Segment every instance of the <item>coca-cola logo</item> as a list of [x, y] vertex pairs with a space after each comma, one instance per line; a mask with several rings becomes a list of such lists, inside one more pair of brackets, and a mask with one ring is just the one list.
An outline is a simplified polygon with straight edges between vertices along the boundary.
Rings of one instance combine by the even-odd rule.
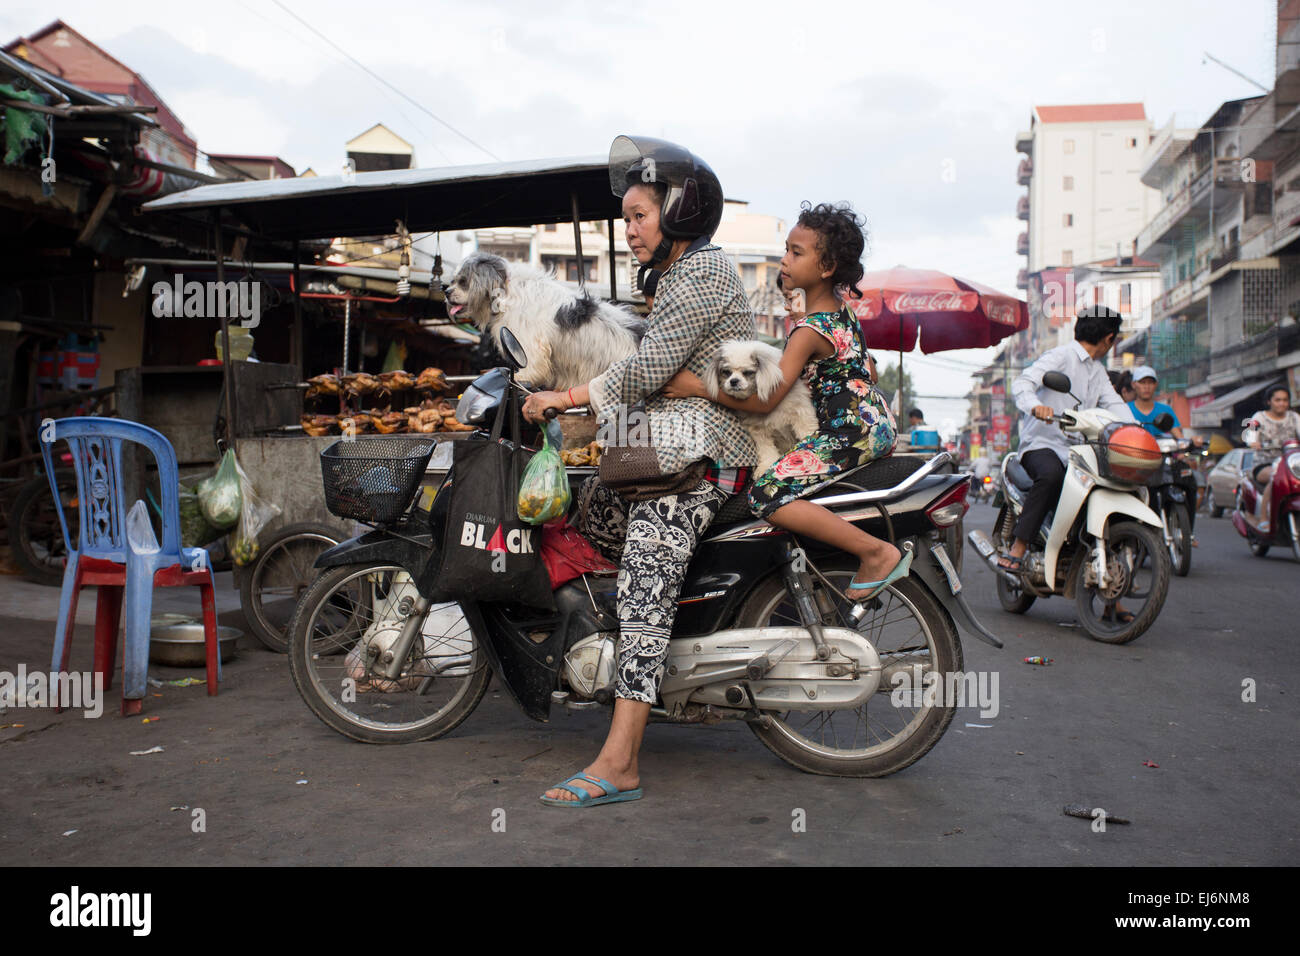
[[1009, 326], [1015, 326], [1018, 320], [1017, 309], [1015, 305], [1011, 303], [987, 299], [983, 303], [986, 317], [992, 322]]
[[865, 296], [861, 299], [846, 299], [851, 310], [859, 320], [869, 320], [877, 318], [881, 315], [880, 300], [874, 296]]
[[936, 291], [923, 293], [902, 293], [895, 295], [889, 303], [892, 310], [897, 313], [941, 312], [952, 311], [973, 311], [978, 301], [978, 294], [971, 292], [947, 291]]

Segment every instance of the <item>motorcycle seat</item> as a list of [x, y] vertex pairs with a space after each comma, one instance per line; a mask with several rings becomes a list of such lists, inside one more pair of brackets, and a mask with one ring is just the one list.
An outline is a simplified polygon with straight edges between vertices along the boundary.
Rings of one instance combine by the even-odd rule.
[[[807, 489], [798, 497], [805, 498], [838, 493], [841, 489], [835, 487], [843, 482], [843, 493], [849, 493], [856, 490], [870, 491], [887, 489], [899, 484], [925, 464], [927, 457], [903, 455], [874, 460], [832, 476], [826, 481]], [[710, 534], [729, 526], [754, 519], [748, 505], [748, 489], [746, 492], [734, 495], [725, 502], [715, 517], [710, 529]]]
[[1014, 486], [1023, 491], [1029, 491], [1033, 485], [1033, 480], [1022, 465], [1018, 456], [1013, 456], [1006, 462], [1006, 474]]

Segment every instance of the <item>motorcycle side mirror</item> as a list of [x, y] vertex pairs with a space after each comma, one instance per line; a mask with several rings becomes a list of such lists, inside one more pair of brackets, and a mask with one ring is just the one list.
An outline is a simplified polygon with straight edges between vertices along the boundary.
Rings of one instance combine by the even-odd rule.
[[502, 328], [500, 334], [500, 341], [505, 357], [512, 365], [516, 372], [527, 367], [528, 361], [526, 351], [513, 333], [507, 328]]
[[1159, 430], [1163, 432], [1168, 432], [1175, 426], [1175, 419], [1168, 412], [1159, 414], [1151, 423]]
[[1244, 418], [1241, 423], [1241, 427], [1246, 428], [1258, 427], [1258, 423], [1252, 418]]
[[1072, 385], [1071, 381], [1068, 376], [1063, 373], [1055, 371], [1049, 371], [1044, 374], [1043, 379], [1043, 385], [1052, 390], [1063, 393], [1070, 393]]

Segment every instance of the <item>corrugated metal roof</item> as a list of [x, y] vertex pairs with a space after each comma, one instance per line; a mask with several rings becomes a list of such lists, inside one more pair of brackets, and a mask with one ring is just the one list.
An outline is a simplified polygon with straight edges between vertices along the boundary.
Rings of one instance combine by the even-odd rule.
[[413, 233], [492, 226], [511, 227], [572, 220], [572, 197], [576, 196], [580, 220], [600, 220], [621, 217], [621, 203], [611, 192], [605, 156], [534, 160], [452, 167], [388, 170], [342, 175], [205, 185], [144, 204], [144, 212], [206, 218], [221, 208], [253, 232], [274, 239], [380, 235], [393, 233], [396, 219], [402, 219]]

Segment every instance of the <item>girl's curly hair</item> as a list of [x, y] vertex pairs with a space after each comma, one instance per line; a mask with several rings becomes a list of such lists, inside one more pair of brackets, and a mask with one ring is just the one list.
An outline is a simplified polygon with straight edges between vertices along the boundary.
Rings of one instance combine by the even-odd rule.
[[823, 267], [835, 269], [832, 279], [834, 286], [841, 287], [853, 298], [861, 298], [857, 285], [865, 273], [861, 262], [866, 246], [866, 220], [857, 214], [847, 202], [812, 204], [806, 201], [801, 204], [801, 211], [796, 223], [819, 234], [818, 249]]

